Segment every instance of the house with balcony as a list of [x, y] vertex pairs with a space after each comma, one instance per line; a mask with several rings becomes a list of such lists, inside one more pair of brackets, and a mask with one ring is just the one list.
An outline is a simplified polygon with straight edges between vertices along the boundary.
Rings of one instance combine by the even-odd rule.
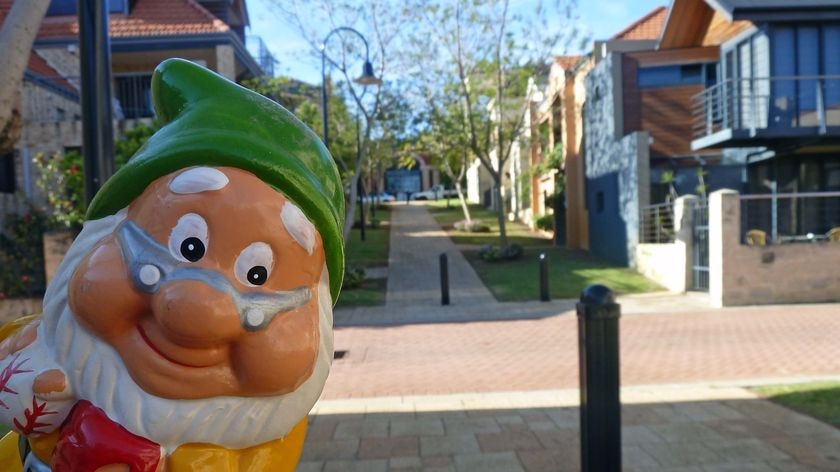
[[[715, 41], [713, 45], [719, 52], [717, 66], [718, 82], [707, 86], [693, 97], [694, 132], [690, 148], [698, 153], [718, 147], [728, 154], [740, 156], [745, 167], [742, 195], [742, 241], [764, 244], [830, 239], [833, 232], [840, 232], [840, 0], [801, 0], [794, 2], [767, 0], [723, 0], [711, 1], [677, 0], [672, 8], [673, 22], [669, 18], [660, 42], [660, 50], [702, 46], [706, 40], [700, 32], [716, 24], [738, 32]], [[688, 22], [699, 25], [694, 31], [684, 27]]]
[[[249, 20], [245, 0], [109, 0], [109, 30], [111, 45], [112, 85], [112, 110], [117, 134], [142, 122], [150, 123], [153, 116], [150, 91], [152, 73], [157, 64], [169, 57], [182, 57], [199, 63], [234, 81], [273, 73], [274, 60], [258, 38], [245, 36]], [[37, 202], [39, 198], [34, 183], [35, 177], [31, 159], [38, 153], [51, 154], [80, 149], [82, 144], [79, 95], [80, 62], [78, 52], [78, 24], [75, 0], [52, 0], [32, 49], [21, 95], [24, 128], [14, 156], [0, 156], [4, 177], [0, 191], [6, 202], [0, 212], [19, 206], [8, 203], [15, 191]], [[0, 22], [11, 7], [13, 0], [0, 0]]]

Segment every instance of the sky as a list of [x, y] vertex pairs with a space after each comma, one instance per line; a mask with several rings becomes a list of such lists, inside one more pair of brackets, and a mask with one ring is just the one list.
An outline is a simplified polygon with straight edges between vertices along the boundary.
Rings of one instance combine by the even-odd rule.
[[[246, 0], [249, 11], [250, 23], [250, 33], [261, 37], [275, 57], [278, 63], [275, 67], [275, 74], [290, 76], [314, 84], [321, 83], [320, 61], [311, 54], [308, 44], [298, 37], [296, 31], [282, 20], [276, 10], [271, 8], [271, 0]], [[658, 6], [667, 6], [669, 0], [579, 0], [579, 9], [581, 17], [581, 27], [588, 31], [593, 39], [607, 39]]]

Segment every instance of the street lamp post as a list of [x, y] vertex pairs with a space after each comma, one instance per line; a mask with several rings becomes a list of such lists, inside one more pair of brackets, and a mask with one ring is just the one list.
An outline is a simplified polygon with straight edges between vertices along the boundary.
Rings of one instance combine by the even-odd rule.
[[[370, 62], [368, 42], [362, 34], [356, 30], [350, 27], [343, 26], [334, 29], [327, 34], [321, 46], [322, 60], [322, 88], [321, 92], [322, 106], [323, 140], [325, 147], [329, 148], [328, 115], [328, 100], [326, 80], [326, 65], [327, 59], [326, 50], [326, 46], [331, 36], [336, 33], [343, 31], [353, 33], [361, 39], [365, 47], [365, 59], [362, 74], [353, 81], [363, 86], [372, 85], [379, 85], [383, 82], [375, 76], [372, 63]], [[361, 180], [357, 180], [358, 189], [363, 189], [358, 194], [360, 209], [360, 222], [361, 240], [365, 241], [365, 226], [364, 203], [363, 197], [364, 193]], [[357, 134], [356, 138], [357, 142], [357, 159], [360, 158], [359, 131], [358, 126], [359, 122], [357, 117]]]
[[323, 141], [326, 147], [329, 147], [328, 128], [328, 101], [326, 81], [326, 63], [327, 61], [326, 48], [328, 41], [333, 34], [343, 31], [350, 32], [356, 35], [361, 39], [365, 46], [365, 60], [362, 73], [354, 82], [363, 85], [378, 85], [382, 83], [381, 79], [377, 78], [374, 73], [373, 67], [369, 57], [369, 46], [364, 36], [356, 30], [350, 27], [342, 26], [334, 29], [328, 33], [321, 45], [322, 59], [322, 91], [321, 89], [322, 106]]

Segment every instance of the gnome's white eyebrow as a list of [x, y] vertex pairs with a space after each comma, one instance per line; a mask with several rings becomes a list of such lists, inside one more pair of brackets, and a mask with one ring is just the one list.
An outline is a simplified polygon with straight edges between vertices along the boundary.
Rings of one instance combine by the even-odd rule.
[[295, 241], [307, 251], [311, 256], [315, 243], [315, 228], [300, 209], [290, 202], [286, 202], [281, 211], [281, 219], [286, 229]]
[[169, 187], [172, 192], [179, 194], [193, 194], [202, 192], [219, 190], [225, 187], [229, 182], [228, 177], [223, 173], [217, 169], [206, 167], [198, 167], [189, 169], [179, 174], [170, 182]]

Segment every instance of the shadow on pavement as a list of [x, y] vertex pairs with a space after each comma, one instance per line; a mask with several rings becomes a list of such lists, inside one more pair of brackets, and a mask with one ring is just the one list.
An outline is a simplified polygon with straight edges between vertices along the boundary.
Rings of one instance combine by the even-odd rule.
[[[299, 471], [464, 471], [579, 471], [579, 419], [577, 406], [481, 409], [481, 399], [447, 402], [444, 397], [428, 403], [416, 403], [414, 411], [375, 411], [383, 399], [375, 399], [364, 408], [365, 400], [349, 400], [344, 405], [369, 410], [365, 413], [337, 413], [348, 410], [338, 401], [320, 411], [312, 416]], [[623, 406], [623, 471], [803, 471], [840, 470], [840, 430], [765, 400], [733, 400], [631, 404]]]

